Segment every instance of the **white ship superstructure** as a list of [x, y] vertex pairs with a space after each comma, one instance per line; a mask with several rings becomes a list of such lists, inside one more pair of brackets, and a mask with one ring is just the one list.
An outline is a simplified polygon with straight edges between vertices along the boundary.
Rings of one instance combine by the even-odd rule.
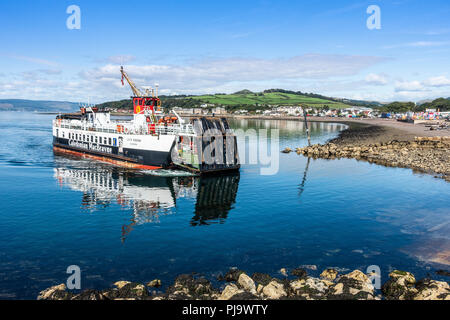
[[111, 120], [110, 113], [98, 111], [94, 108], [86, 108], [78, 115], [61, 115], [53, 123], [54, 147], [67, 149], [77, 152], [88, 152], [93, 156], [102, 158], [106, 156], [112, 159], [106, 161], [133, 167], [145, 169], [153, 169], [157, 167], [167, 167], [170, 163], [170, 152], [175, 143], [176, 136], [195, 136], [192, 124], [177, 124], [155, 125], [150, 132], [150, 126], [146, 120], [147, 114], [135, 114], [132, 121]]

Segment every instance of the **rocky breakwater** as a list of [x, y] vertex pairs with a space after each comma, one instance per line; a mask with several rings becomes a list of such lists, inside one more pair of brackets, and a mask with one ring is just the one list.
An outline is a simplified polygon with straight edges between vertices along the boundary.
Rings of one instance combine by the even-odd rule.
[[147, 285], [125, 281], [116, 282], [113, 288], [101, 291], [95, 290], [87, 290], [76, 294], [68, 291], [64, 284], [52, 287], [40, 292], [37, 300], [182, 300], [281, 300], [285, 299], [294, 300], [379, 300], [383, 299], [396, 300], [450, 300], [450, 288], [448, 283], [426, 279], [418, 282], [411, 273], [400, 271], [395, 271], [390, 274], [390, 278], [378, 292], [370, 280], [370, 276], [358, 270], [345, 274], [339, 274], [335, 269], [327, 269], [317, 278], [308, 276], [306, 270], [300, 268], [289, 271], [284, 268], [280, 272], [281, 278], [272, 277], [268, 274], [256, 273], [250, 276], [243, 271], [236, 269], [232, 269], [217, 279], [223, 283], [218, 290], [205, 278], [192, 275], [181, 275], [176, 278], [173, 285], [169, 286], [165, 292], [160, 291], [154, 286], [162, 284], [157, 280], [151, 281]]
[[[363, 160], [386, 166], [410, 168], [416, 171], [436, 174], [450, 182], [450, 137], [416, 137], [414, 141], [397, 141], [395, 140], [383, 143], [368, 144], [360, 143], [356, 144], [336, 143], [331, 142], [324, 145], [315, 145], [296, 149], [297, 154], [315, 158], [335, 159], [336, 158], [354, 158], [359, 160]], [[287, 153], [287, 149], [282, 152]]]

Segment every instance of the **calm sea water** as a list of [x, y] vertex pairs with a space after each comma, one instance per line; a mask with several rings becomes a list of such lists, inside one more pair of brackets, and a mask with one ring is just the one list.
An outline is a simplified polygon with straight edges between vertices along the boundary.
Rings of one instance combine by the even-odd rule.
[[[304, 265], [315, 265], [317, 270], [307, 270], [314, 276], [326, 267], [336, 267], [343, 271], [377, 265], [381, 268], [384, 282], [393, 268], [414, 272], [417, 277], [431, 276], [436, 279], [435, 270], [448, 267], [450, 244], [450, 184], [428, 175], [415, 174], [409, 169], [387, 168], [353, 160], [310, 160], [295, 154], [279, 154], [280, 170], [276, 175], [262, 176], [258, 165], [243, 165], [239, 175], [202, 178], [187, 176], [170, 177], [166, 171], [159, 176], [124, 170], [86, 160], [56, 156], [52, 152], [51, 121], [54, 116], [25, 113], [2, 113], [0, 117], [0, 191], [2, 202], [0, 214], [0, 299], [26, 298], [34, 299], [40, 290], [66, 281], [68, 265], [78, 265], [82, 270], [82, 288], [104, 288], [121, 279], [142, 282], [160, 278], [167, 286], [178, 274], [196, 272], [212, 278], [232, 267], [277, 275], [280, 268], [293, 268]], [[303, 146], [307, 143], [302, 122], [283, 121], [242, 121], [233, 122], [233, 128], [250, 129], [280, 129], [279, 148]], [[324, 142], [337, 135], [342, 125], [312, 123], [313, 143]]]

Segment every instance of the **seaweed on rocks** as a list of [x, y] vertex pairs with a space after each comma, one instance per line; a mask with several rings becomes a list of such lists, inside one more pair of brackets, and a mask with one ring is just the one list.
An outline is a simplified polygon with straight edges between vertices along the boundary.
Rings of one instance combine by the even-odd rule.
[[306, 270], [303, 268], [297, 268], [293, 270], [292, 270], [291, 274], [299, 278], [299, 279], [303, 279], [307, 278], [308, 275]]
[[264, 273], [260, 273], [256, 272], [257, 273], [252, 273], [254, 274], [250, 277], [258, 284], [260, 284], [264, 286], [268, 285], [273, 279], [270, 275]]
[[211, 282], [203, 277], [197, 278], [192, 275], [183, 274], [176, 278], [174, 284], [167, 289], [167, 295], [169, 299], [185, 300], [186, 299], [197, 299], [206, 300], [211, 299], [211, 295], [218, 293], [212, 286]]
[[239, 276], [245, 272], [236, 268], [232, 268], [223, 276], [219, 276], [218, 279], [220, 281], [233, 282], [237, 282], [239, 278]]

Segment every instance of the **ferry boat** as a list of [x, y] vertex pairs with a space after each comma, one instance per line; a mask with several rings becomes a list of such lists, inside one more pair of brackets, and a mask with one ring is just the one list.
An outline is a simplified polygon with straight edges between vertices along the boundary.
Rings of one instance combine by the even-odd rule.
[[150, 170], [175, 167], [182, 168], [198, 173], [229, 171], [237, 171], [240, 167], [236, 137], [230, 128], [225, 118], [205, 117], [190, 118], [189, 122], [180, 117], [174, 110], [168, 114], [162, 113], [161, 102], [158, 96], [158, 89], [148, 89], [144, 92], [136, 86], [121, 66], [122, 86], [125, 78], [133, 91], [132, 99], [134, 111], [132, 120], [114, 120], [108, 111], [89, 106], [81, 107], [79, 113], [58, 115], [53, 122], [53, 146], [55, 153], [68, 153], [132, 168]]

